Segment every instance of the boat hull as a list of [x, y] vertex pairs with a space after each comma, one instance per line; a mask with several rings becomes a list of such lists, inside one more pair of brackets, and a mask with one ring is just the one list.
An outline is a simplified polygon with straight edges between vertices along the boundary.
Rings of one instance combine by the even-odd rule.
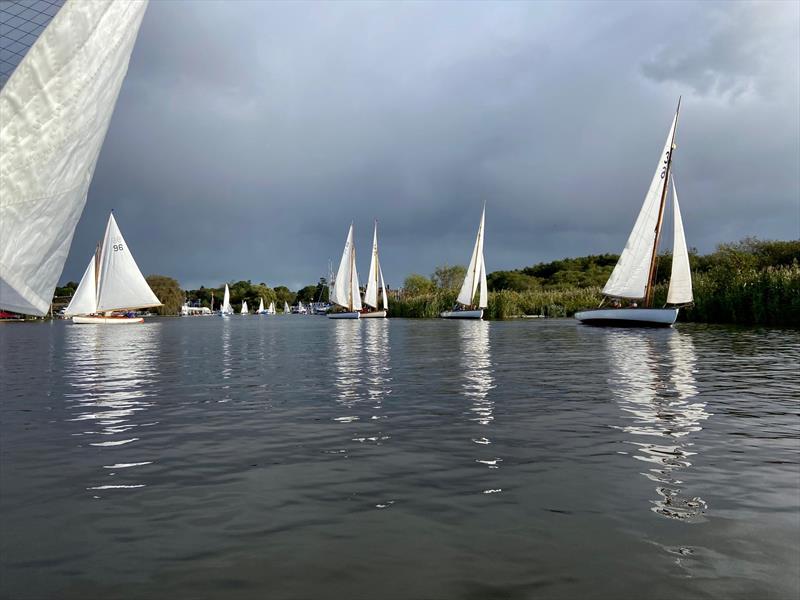
[[98, 324], [115, 325], [136, 324], [140, 324], [144, 322], [144, 318], [140, 317], [123, 317], [85, 316], [72, 316], [72, 322], [76, 324]]
[[387, 310], [379, 310], [381, 311], [363, 312], [359, 315], [361, 319], [368, 318], [387, 318]]
[[601, 308], [577, 312], [574, 317], [586, 325], [624, 327], [671, 327], [676, 321], [679, 308], [613, 308], [605, 309]]
[[446, 311], [445, 311], [440, 314], [441, 318], [450, 319], [482, 319], [483, 315], [483, 309], [479, 309], [477, 310]]
[[363, 315], [358, 312], [337, 312], [335, 313], [328, 313], [327, 317], [331, 319], [360, 319]]

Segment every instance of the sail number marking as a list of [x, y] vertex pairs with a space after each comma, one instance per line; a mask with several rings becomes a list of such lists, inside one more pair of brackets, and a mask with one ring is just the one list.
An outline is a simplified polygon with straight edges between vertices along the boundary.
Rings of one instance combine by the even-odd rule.
[[114, 252], [123, 251], [124, 251], [124, 247], [122, 243], [118, 243], [120, 244], [114, 244], [112, 247]]
[[670, 158], [671, 150], [666, 151], [666, 156], [663, 162], [664, 165], [661, 172], [660, 177], [662, 179], [666, 178], [665, 177]]

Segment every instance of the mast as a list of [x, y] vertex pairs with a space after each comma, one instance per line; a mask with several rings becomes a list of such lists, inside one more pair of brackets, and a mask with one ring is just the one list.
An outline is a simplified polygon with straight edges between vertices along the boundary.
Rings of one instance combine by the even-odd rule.
[[376, 218], [374, 221], [374, 236], [375, 244], [373, 250], [376, 266], [374, 275], [375, 281], [374, 283], [376, 292], [376, 304], [380, 304], [377, 302], [379, 275], [380, 268], [379, 261], [377, 243], [377, 227], [378, 221]]
[[[474, 296], [477, 289], [474, 282], [476, 282], [478, 261], [476, 260], [473, 267], [473, 287], [475, 288], [472, 293], [470, 300], [470, 307], [473, 306], [474, 300]], [[482, 235], [483, 221], [483, 215], [481, 221], [479, 225], [478, 236], [478, 240], [480, 240]], [[485, 215], [485, 204], [484, 202], [483, 213]]]
[[674, 143], [681, 101], [680, 96], [676, 112], [675, 126], [670, 144], [670, 148], [663, 173], [664, 185], [662, 191], [657, 222], [655, 232], [655, 236], [651, 258], [649, 272], [648, 281], [645, 293], [645, 298], [644, 307], [651, 307], [655, 283], [658, 256], [657, 252], [660, 240], [666, 199], [669, 180], [669, 176], [673, 154], [675, 147]]
[[[351, 239], [350, 254], [350, 266], [349, 273], [350, 277], [349, 294], [349, 304], [348, 308], [352, 313], [353, 309], [353, 277], [355, 253], [354, 250], [354, 241], [355, 240]], [[351, 222], [351, 231], [353, 225]]]

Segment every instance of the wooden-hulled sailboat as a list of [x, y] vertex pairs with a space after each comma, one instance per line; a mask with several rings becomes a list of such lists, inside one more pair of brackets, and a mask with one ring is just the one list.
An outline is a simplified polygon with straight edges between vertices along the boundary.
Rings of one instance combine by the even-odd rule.
[[115, 311], [129, 311], [135, 309], [161, 306], [159, 299], [155, 296], [135, 262], [111, 212], [103, 240], [98, 246], [64, 314], [78, 324], [118, 324], [143, 323], [143, 318], [111, 314]]
[[328, 317], [334, 319], [359, 319], [362, 307], [359, 284], [355, 258], [355, 250], [353, 240], [353, 224], [351, 223], [337, 274], [331, 302], [344, 310], [328, 312]]
[[[594, 325], [670, 327], [676, 321], [680, 306], [690, 304], [693, 300], [691, 276], [688, 254], [676, 190], [671, 175], [671, 169], [680, 104], [680, 99], [660, 160], [636, 222], [619, 259], [603, 291], [605, 298], [599, 308], [577, 312], [574, 316], [585, 324]], [[653, 299], [658, 253], [668, 188], [672, 180], [674, 225], [673, 261], [666, 307], [653, 307]], [[630, 306], [622, 307], [622, 301], [630, 302]], [[603, 306], [610, 298], [612, 306]]]
[[[441, 318], [481, 319], [483, 315], [483, 309], [488, 306], [488, 292], [484, 256], [483, 252], [484, 242], [485, 204], [484, 204], [474, 248], [467, 272], [458, 297], [456, 306], [450, 311], [441, 312]], [[476, 291], [479, 300], [475, 303]]]
[[372, 250], [368, 279], [364, 301], [366, 307], [362, 310], [360, 318], [386, 318], [388, 310], [388, 298], [382, 271], [379, 260], [377, 236], [377, 219], [374, 225], [374, 232]]
[[248, 306], [246, 301], [247, 300], [243, 301], [240, 310], [240, 314], [243, 315], [248, 315], [249, 313]]
[[230, 292], [228, 284], [225, 284], [225, 288], [222, 306], [221, 305], [220, 311], [220, 315], [224, 317], [229, 316], [234, 313], [233, 307], [230, 302]]

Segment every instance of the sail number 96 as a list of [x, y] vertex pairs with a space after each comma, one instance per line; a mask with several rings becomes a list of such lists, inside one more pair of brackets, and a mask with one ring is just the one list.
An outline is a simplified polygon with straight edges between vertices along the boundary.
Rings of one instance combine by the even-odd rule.
[[112, 247], [114, 252], [120, 251], [124, 251], [124, 247], [123, 244], [119, 243], [121, 244], [114, 244]]

